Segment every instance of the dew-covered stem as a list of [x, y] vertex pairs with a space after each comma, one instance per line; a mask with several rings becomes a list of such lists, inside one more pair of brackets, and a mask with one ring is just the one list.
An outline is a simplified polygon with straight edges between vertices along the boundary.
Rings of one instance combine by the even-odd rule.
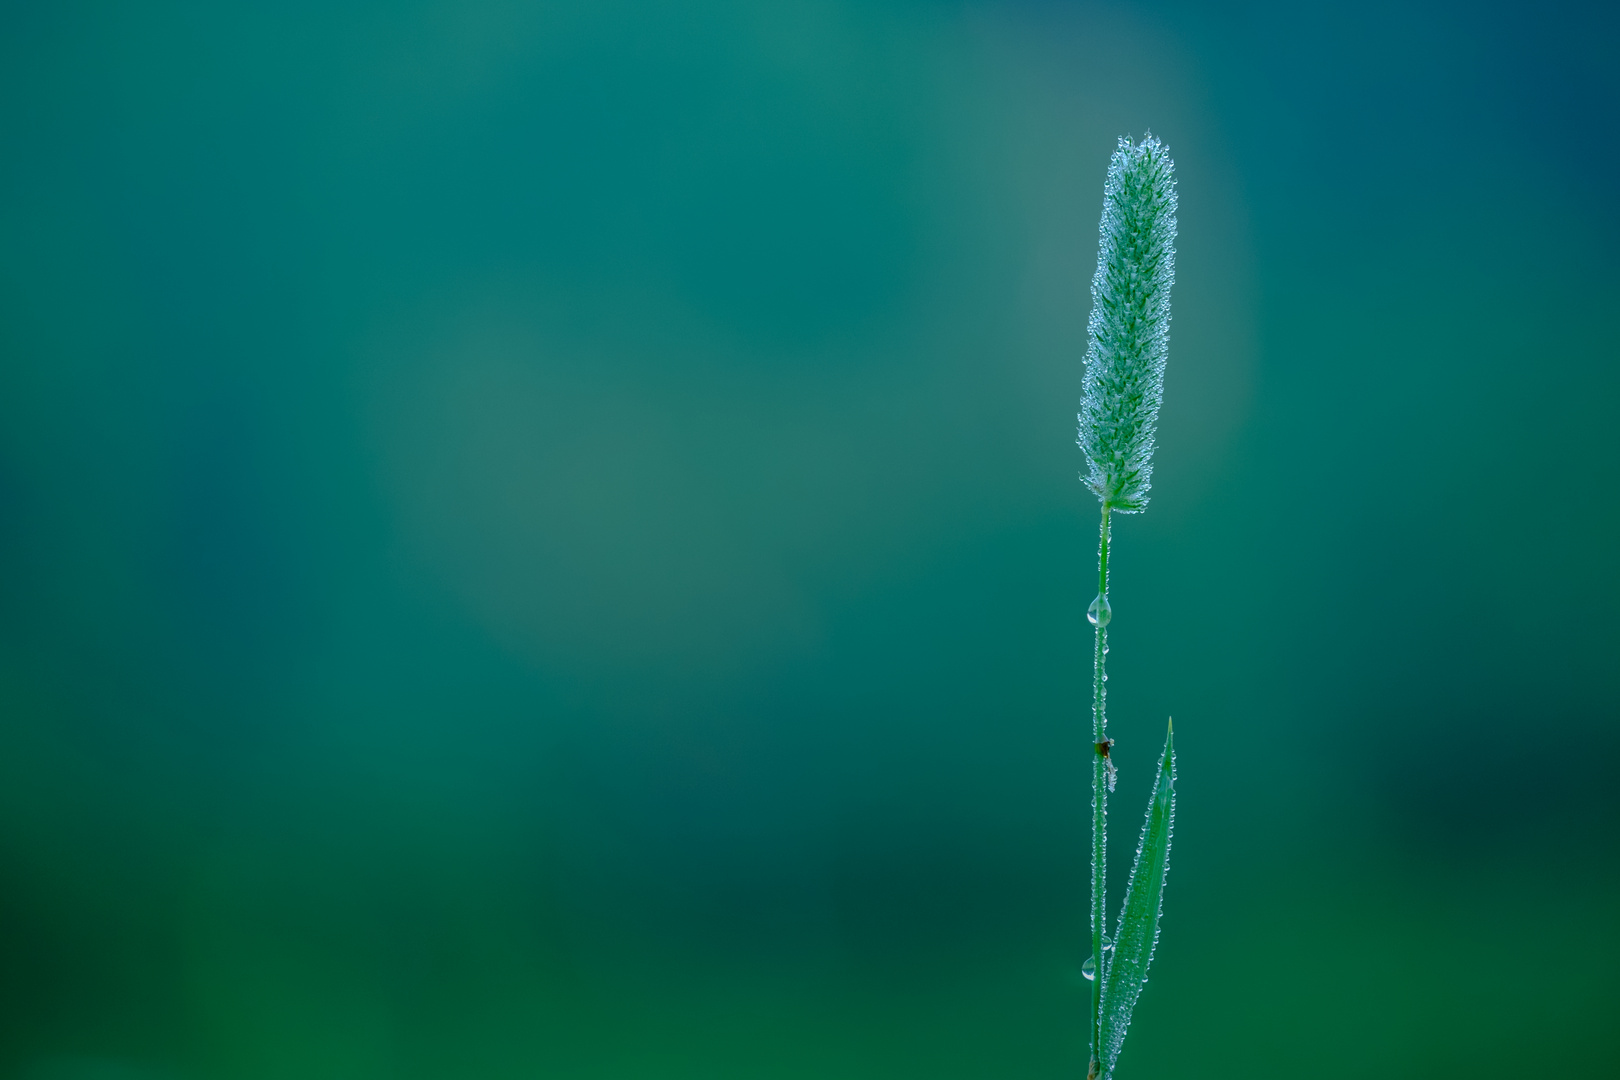
[[1098, 594], [1088, 610], [1088, 619], [1095, 626], [1093, 692], [1091, 933], [1094, 972], [1091, 983], [1092, 997], [1092, 1053], [1090, 1075], [1097, 1076], [1101, 1054], [1102, 989], [1105, 981], [1107, 956], [1103, 946], [1106, 923], [1106, 828], [1110, 744], [1106, 728], [1106, 683], [1107, 627], [1111, 617], [1111, 608], [1107, 598], [1110, 513], [1106, 503], [1102, 506], [1098, 553]]
[[[1129, 957], [1112, 950], [1126, 948], [1125, 921], [1115, 943], [1106, 936], [1107, 802], [1115, 772], [1106, 718], [1108, 575], [1111, 512], [1138, 514], [1147, 507], [1169, 341], [1170, 293], [1174, 281], [1177, 198], [1174, 167], [1167, 148], [1150, 134], [1137, 144], [1122, 138], [1110, 160], [1099, 227], [1098, 263], [1091, 290], [1092, 301], [1077, 439], [1089, 465], [1083, 480], [1101, 503], [1097, 595], [1087, 613], [1095, 631], [1093, 700], [1091, 934], [1092, 955], [1081, 972], [1091, 981], [1091, 1053], [1089, 1080], [1109, 1080], [1157, 938], [1159, 902], [1167, 861], [1173, 797], [1174, 756], [1168, 740], [1158, 788], [1122, 910], [1130, 912]], [[1112, 978], [1116, 967], [1130, 978], [1129, 986]], [[1152, 867], [1140, 874], [1144, 851]]]

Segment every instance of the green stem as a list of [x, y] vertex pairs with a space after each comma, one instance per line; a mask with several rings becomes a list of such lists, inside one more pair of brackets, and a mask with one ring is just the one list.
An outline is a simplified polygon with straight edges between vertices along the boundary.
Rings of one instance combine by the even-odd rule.
[[1095, 1077], [1100, 1073], [1101, 995], [1105, 974], [1103, 939], [1106, 922], [1106, 820], [1108, 753], [1105, 704], [1106, 700], [1107, 607], [1109, 527], [1109, 508], [1105, 502], [1101, 511], [1098, 565], [1098, 603], [1101, 608], [1096, 622], [1094, 652], [1093, 706], [1091, 924], [1093, 973], [1092, 986], [1092, 1054], [1088, 1076]]

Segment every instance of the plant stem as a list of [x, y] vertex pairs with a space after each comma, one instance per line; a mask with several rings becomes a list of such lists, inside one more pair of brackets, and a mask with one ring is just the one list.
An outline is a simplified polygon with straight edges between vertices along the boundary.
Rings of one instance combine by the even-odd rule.
[[1092, 1054], [1088, 1076], [1094, 1079], [1100, 1071], [1101, 1039], [1101, 996], [1105, 975], [1104, 931], [1106, 924], [1106, 820], [1108, 757], [1109, 744], [1106, 729], [1106, 683], [1107, 623], [1108, 551], [1110, 535], [1109, 506], [1104, 502], [1101, 512], [1098, 564], [1098, 593], [1100, 609], [1095, 627], [1093, 709], [1091, 933], [1094, 970], [1092, 984]]

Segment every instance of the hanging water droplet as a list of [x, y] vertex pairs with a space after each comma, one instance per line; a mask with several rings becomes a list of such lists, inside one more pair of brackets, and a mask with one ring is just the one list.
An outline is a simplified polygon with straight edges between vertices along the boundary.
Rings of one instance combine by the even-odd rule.
[[1082, 966], [1081, 973], [1084, 978], [1089, 981], [1093, 981], [1096, 976], [1096, 965], [1094, 957], [1088, 957]]
[[1114, 948], [1114, 942], [1108, 936], [1104, 935], [1103, 940], [1103, 951], [1105, 954], [1111, 952]]
[[1093, 625], [1099, 627], [1106, 627], [1111, 619], [1111, 607], [1105, 594], [1099, 593], [1087, 610], [1088, 621]]

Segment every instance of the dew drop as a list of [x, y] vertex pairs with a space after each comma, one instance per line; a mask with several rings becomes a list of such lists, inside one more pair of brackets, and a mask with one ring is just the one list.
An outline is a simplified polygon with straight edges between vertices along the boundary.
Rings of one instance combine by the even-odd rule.
[[1096, 965], [1094, 957], [1088, 957], [1082, 966], [1081, 973], [1086, 980], [1091, 981], [1095, 980], [1096, 974]]
[[1107, 626], [1111, 619], [1111, 607], [1105, 594], [1098, 594], [1087, 610], [1087, 618], [1091, 624], [1100, 628]]

